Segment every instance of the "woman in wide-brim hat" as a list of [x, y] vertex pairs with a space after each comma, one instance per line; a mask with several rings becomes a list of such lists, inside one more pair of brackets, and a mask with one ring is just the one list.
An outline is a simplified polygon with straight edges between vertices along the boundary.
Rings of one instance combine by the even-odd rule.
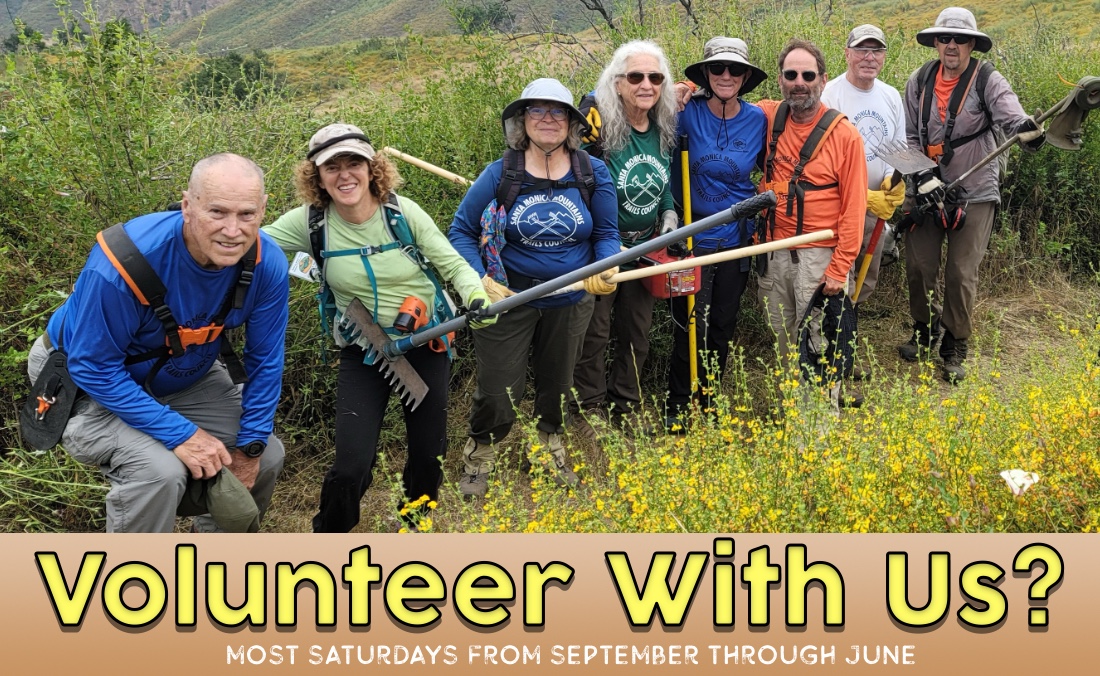
[[[349, 532], [360, 520], [360, 501], [372, 481], [372, 472], [386, 409], [394, 386], [379, 369], [379, 357], [358, 331], [340, 330], [340, 316], [355, 297], [371, 310], [377, 325], [392, 332], [400, 309], [412, 297], [423, 303], [425, 314], [434, 319], [440, 303], [446, 303], [438, 280], [448, 280], [469, 307], [489, 302], [476, 272], [456, 253], [430, 216], [413, 201], [395, 193], [402, 180], [391, 160], [376, 151], [360, 128], [347, 124], [330, 124], [317, 131], [310, 140], [307, 153], [295, 170], [295, 188], [304, 205], [290, 210], [264, 229], [289, 256], [301, 251], [313, 255], [311, 231], [315, 217], [320, 216], [321, 260], [316, 261], [336, 306], [331, 326], [340, 351], [335, 414], [335, 458], [321, 485], [320, 505], [312, 523], [314, 532]], [[446, 454], [448, 393], [451, 355], [448, 345], [430, 344], [408, 351], [404, 356], [429, 389], [419, 405], [403, 401], [408, 453], [402, 478], [406, 500], [436, 499], [443, 477], [440, 459]], [[399, 232], [407, 232], [419, 253], [430, 262], [431, 277], [409, 253]]]
[[[619, 250], [615, 190], [603, 161], [591, 158], [591, 183], [582, 185], [585, 173], [578, 154], [586, 122], [573, 103], [573, 96], [557, 79], [541, 78], [529, 83], [520, 96], [503, 110], [502, 123], [508, 148], [503, 158], [489, 165], [470, 188], [459, 207], [448, 234], [453, 245], [482, 277], [491, 297], [499, 298], [534, 286], [615, 254]], [[605, 280], [613, 271], [585, 280], [586, 290], [553, 295], [509, 311], [494, 325], [474, 334], [478, 380], [469, 421], [469, 438], [463, 452], [465, 466], [459, 489], [466, 495], [483, 496], [496, 463], [496, 446], [509, 432], [515, 419], [515, 407], [524, 394], [529, 351], [535, 378], [535, 412], [540, 448], [548, 450], [552, 459], [547, 468], [559, 484], [572, 485], [578, 482], [562, 441], [564, 397], [570, 393], [574, 363], [594, 305], [590, 293], [608, 293], [616, 287]], [[498, 187], [506, 170], [513, 179], [504, 184], [516, 187], [510, 204], [498, 204]]]
[[974, 51], [987, 52], [992, 48], [992, 41], [990, 37], [977, 29], [976, 20], [972, 12], [964, 8], [958, 7], [950, 7], [945, 9], [940, 13], [932, 27], [920, 31], [916, 36], [918, 43], [927, 47], [934, 47], [937, 36], [946, 35], [954, 35], [974, 39]]
[[[747, 43], [738, 38], [714, 37], [705, 44], [702, 59], [686, 67], [685, 74], [698, 88], [679, 115], [679, 135], [688, 137], [692, 222], [716, 214], [756, 193], [750, 176], [763, 146], [766, 124], [765, 112], [742, 97], [767, 79], [767, 74], [750, 61]], [[737, 325], [740, 303], [749, 275], [749, 258], [704, 267], [701, 290], [696, 294], [697, 374], [706, 388], [699, 401], [703, 409], [710, 407], [710, 395], [720, 381]], [[671, 300], [674, 323], [674, 347], [669, 367], [666, 428], [683, 427], [682, 415], [688, 408], [692, 392], [687, 331], [687, 300], [683, 296]], [[751, 218], [708, 229], [694, 238], [694, 254], [699, 256], [749, 245], [755, 227]], [[673, 195], [679, 200], [683, 194], [681, 160], [677, 153], [673, 168]], [[713, 359], [717, 372], [707, 370]]]

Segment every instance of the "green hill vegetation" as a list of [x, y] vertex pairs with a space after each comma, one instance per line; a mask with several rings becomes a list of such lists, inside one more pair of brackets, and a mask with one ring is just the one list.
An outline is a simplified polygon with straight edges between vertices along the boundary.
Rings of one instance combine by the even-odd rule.
[[[462, 502], [455, 487], [474, 365], [467, 351], [454, 364], [446, 488], [438, 505], [413, 507], [425, 530], [558, 531], [1093, 531], [1100, 528], [1100, 371], [1097, 365], [1100, 250], [1100, 215], [1093, 187], [1100, 172], [1100, 117], [1088, 119], [1081, 152], [1012, 153], [1003, 209], [981, 273], [972, 376], [958, 389], [935, 380], [933, 366], [898, 363], [892, 346], [908, 335], [902, 266], [887, 268], [862, 320], [861, 358], [875, 374], [864, 408], [829, 422], [820, 410], [794, 416], [792, 378], [775, 368], [765, 321], [750, 291], [717, 411], [691, 417], [684, 438], [609, 433], [599, 448], [568, 440], [584, 485], [568, 493], [519, 471], [519, 457], [535, 431], [528, 423], [505, 441], [504, 468], [484, 502]], [[618, 30], [583, 36], [376, 38], [240, 58], [260, 64], [246, 90], [192, 87], [204, 64], [194, 53], [182, 56], [151, 35], [106, 36], [94, 28], [84, 41], [17, 56], [0, 80], [0, 425], [0, 530], [81, 531], [102, 529], [104, 484], [96, 469], [79, 466], [60, 449], [38, 454], [22, 447], [15, 421], [26, 392], [25, 361], [28, 348], [72, 286], [98, 230], [175, 201], [195, 160], [227, 148], [256, 159], [268, 174], [269, 220], [298, 203], [290, 190], [292, 170], [318, 126], [341, 119], [362, 126], [380, 147], [390, 145], [471, 178], [503, 151], [499, 113], [536, 76], [557, 76], [578, 94], [590, 89], [610, 51], [624, 39], [649, 35], [667, 48], [676, 71], [698, 58], [706, 36], [746, 35], [755, 61], [771, 72], [779, 47], [794, 34], [824, 45], [831, 73], [841, 71], [841, 44], [855, 18], [845, 9], [828, 20], [808, 10], [765, 13], [762, 4], [744, 3], [701, 12], [699, 28], [668, 3], [647, 4], [644, 27], [627, 14]], [[287, 468], [265, 529], [306, 531], [332, 451], [335, 364], [322, 359], [312, 287], [295, 281], [284, 388], [276, 427], [288, 446]], [[1088, 39], [1076, 39], [1053, 22], [998, 34], [994, 60], [1029, 109], [1050, 106], [1068, 91], [1062, 80], [1100, 73], [1100, 56]], [[383, 457], [365, 504], [362, 530], [390, 529], [405, 446], [400, 412], [392, 406], [384, 426]], [[404, 194], [424, 206], [442, 228], [448, 225], [464, 191], [432, 175], [404, 165]], [[897, 24], [883, 79], [898, 85], [931, 53], [910, 40], [913, 28]], [[671, 321], [663, 309], [657, 315], [644, 391], [657, 399], [663, 391]], [[1015, 468], [1037, 472], [1042, 480], [1019, 499], [1008, 492], [998, 472]], [[752, 96], [778, 94], [773, 78]]]

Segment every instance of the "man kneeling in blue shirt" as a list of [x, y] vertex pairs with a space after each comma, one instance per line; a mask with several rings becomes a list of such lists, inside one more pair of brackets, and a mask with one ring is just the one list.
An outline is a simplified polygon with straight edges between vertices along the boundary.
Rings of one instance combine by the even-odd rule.
[[[181, 499], [195, 493], [193, 483], [224, 477], [223, 466], [250, 491], [260, 515], [267, 509], [285, 455], [282, 443], [271, 433], [281, 388], [288, 309], [287, 261], [274, 242], [260, 232], [266, 201], [262, 169], [246, 158], [224, 152], [196, 163], [179, 210], [136, 217], [94, 246], [69, 298], [50, 319], [47, 331], [30, 350], [28, 370], [33, 382], [52, 350], [66, 353], [70, 377], [81, 390], [61, 439], [66, 449], [79, 462], [98, 466], [112, 484], [105, 501], [108, 532], [172, 532]], [[246, 325], [242, 373], [223, 332]], [[157, 315], [158, 298], [149, 298], [143, 281], [152, 276], [161, 279], [166, 290]], [[126, 274], [126, 259], [144, 259], [154, 275]], [[199, 531], [220, 530], [211, 517], [199, 517], [193, 527]]]

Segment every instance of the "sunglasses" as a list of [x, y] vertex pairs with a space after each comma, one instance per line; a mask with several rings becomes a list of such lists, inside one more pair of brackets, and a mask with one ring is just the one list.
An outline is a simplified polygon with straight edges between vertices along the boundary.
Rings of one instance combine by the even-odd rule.
[[850, 49], [862, 58], [864, 58], [869, 55], [878, 56], [884, 55], [886, 51], [886, 48], [880, 47], [852, 47]]
[[728, 63], [713, 63], [708, 65], [709, 73], [715, 76], [721, 76], [728, 70], [731, 76], [738, 77], [743, 75], [748, 71], [748, 67], [740, 64]]
[[949, 34], [942, 35], [937, 35], [936, 40], [941, 44], [946, 45], [954, 42], [955, 44], [962, 45], [969, 43], [974, 38], [968, 36]]
[[782, 74], [785, 80], [793, 82], [801, 75], [803, 80], [807, 83], [811, 83], [815, 81], [818, 75], [818, 73], [814, 71], [804, 71], [800, 72], [792, 69], [793, 70], [784, 70]]
[[526, 109], [526, 114], [536, 121], [544, 120], [548, 115], [555, 121], [562, 121], [566, 119], [568, 115], [568, 110], [560, 107], [528, 106]]
[[661, 85], [664, 81], [665, 77], [662, 73], [656, 72], [642, 73], [644, 72], [629, 72], [624, 75], [625, 78], [630, 84], [635, 85], [642, 83], [642, 81], [648, 77], [650, 83], [657, 86]]

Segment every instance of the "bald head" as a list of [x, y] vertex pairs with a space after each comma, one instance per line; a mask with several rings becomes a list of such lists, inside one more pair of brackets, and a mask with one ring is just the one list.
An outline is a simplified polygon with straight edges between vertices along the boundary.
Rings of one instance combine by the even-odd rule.
[[263, 171], [252, 161], [230, 152], [209, 156], [195, 164], [182, 203], [184, 240], [193, 258], [204, 268], [219, 269], [236, 264], [256, 239], [263, 217], [267, 199], [264, 190]]
[[199, 160], [193, 167], [188, 184], [188, 192], [195, 196], [197, 192], [201, 190], [209, 175], [233, 175], [237, 177], [251, 177], [257, 181], [260, 192], [264, 193], [264, 172], [256, 163], [249, 159], [233, 153], [219, 153]]

